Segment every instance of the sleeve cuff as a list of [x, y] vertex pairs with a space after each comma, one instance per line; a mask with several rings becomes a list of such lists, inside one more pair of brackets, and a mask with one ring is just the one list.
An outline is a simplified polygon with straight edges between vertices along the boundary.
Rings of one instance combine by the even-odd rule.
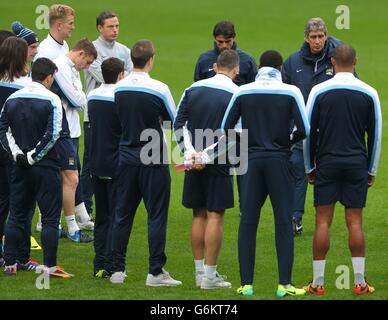
[[201, 159], [201, 160], [203, 164], [207, 164], [211, 162], [212, 161], [206, 152], [202, 152]]
[[193, 154], [195, 154], [195, 150], [192, 150], [188, 151], [188, 150], [184, 152], [184, 158], [187, 160], [191, 159]]
[[16, 161], [17, 155], [22, 154], [24, 154], [22, 151], [18, 150], [13, 154], [13, 158], [16, 163]]
[[31, 151], [27, 153], [27, 158], [30, 165], [33, 165], [37, 162], [33, 160], [32, 155], [34, 152], [35, 151]]
[[306, 174], [309, 174], [313, 172], [316, 168], [317, 167], [315, 167], [311, 169], [307, 169], [305, 170]]

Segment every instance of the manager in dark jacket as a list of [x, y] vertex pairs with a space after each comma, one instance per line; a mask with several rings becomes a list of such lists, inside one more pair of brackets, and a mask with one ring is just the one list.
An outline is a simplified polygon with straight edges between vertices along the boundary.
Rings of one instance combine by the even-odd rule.
[[[306, 103], [312, 87], [333, 77], [334, 73], [333, 66], [330, 59], [333, 54], [334, 48], [342, 42], [332, 37], [327, 37], [327, 28], [324, 22], [321, 18], [312, 18], [307, 23], [304, 32], [304, 42], [300, 50], [290, 55], [283, 65], [282, 72], [282, 79], [284, 83], [295, 85], [300, 89]], [[301, 234], [302, 230], [302, 218], [304, 211], [307, 188], [307, 179], [304, 170], [302, 143], [298, 143], [293, 150], [291, 158], [296, 174], [296, 185], [293, 214], [294, 230], [294, 234]]]
[[215, 63], [220, 52], [226, 49], [232, 49], [237, 51], [240, 61], [240, 70], [233, 82], [239, 86], [255, 81], [257, 70], [255, 59], [250, 55], [237, 48], [237, 44], [235, 40], [236, 35], [233, 23], [226, 21], [221, 21], [215, 25], [213, 30], [214, 42], [214, 48], [201, 54], [196, 64], [195, 68], [194, 81], [196, 81], [211, 78], [216, 74], [213, 68], [213, 64]]

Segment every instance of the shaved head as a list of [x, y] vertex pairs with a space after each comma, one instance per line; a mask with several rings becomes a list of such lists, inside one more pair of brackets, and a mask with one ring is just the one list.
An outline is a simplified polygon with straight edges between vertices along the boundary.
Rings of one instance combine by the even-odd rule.
[[355, 49], [351, 46], [346, 44], [342, 44], [338, 46], [337, 46], [334, 51], [333, 57], [337, 66], [342, 67], [350, 67], [354, 65], [355, 63], [356, 57], [356, 53]]

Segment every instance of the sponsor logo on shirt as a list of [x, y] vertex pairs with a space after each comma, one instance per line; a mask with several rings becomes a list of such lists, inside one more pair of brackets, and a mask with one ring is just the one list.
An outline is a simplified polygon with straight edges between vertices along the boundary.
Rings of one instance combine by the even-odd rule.
[[328, 68], [326, 70], [326, 75], [328, 75], [332, 76], [334, 72], [332, 67]]

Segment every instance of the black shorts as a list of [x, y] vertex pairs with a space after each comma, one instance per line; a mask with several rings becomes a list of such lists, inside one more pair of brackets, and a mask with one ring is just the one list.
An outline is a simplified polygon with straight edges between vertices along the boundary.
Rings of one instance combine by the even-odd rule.
[[367, 169], [357, 168], [339, 168], [321, 167], [317, 169], [314, 185], [314, 206], [317, 206], [333, 204], [338, 201], [347, 208], [361, 208], [365, 207], [368, 187], [368, 173]]
[[59, 166], [61, 170], [78, 170], [78, 138], [62, 137], [57, 140], [55, 147], [59, 158]]
[[205, 172], [197, 172], [191, 171], [185, 173], [183, 196], [183, 200], [182, 202], [185, 207], [194, 209], [205, 208], [209, 211], [218, 212], [223, 211], [226, 209], [234, 207], [233, 180], [233, 176], [214, 175], [210, 175]]

